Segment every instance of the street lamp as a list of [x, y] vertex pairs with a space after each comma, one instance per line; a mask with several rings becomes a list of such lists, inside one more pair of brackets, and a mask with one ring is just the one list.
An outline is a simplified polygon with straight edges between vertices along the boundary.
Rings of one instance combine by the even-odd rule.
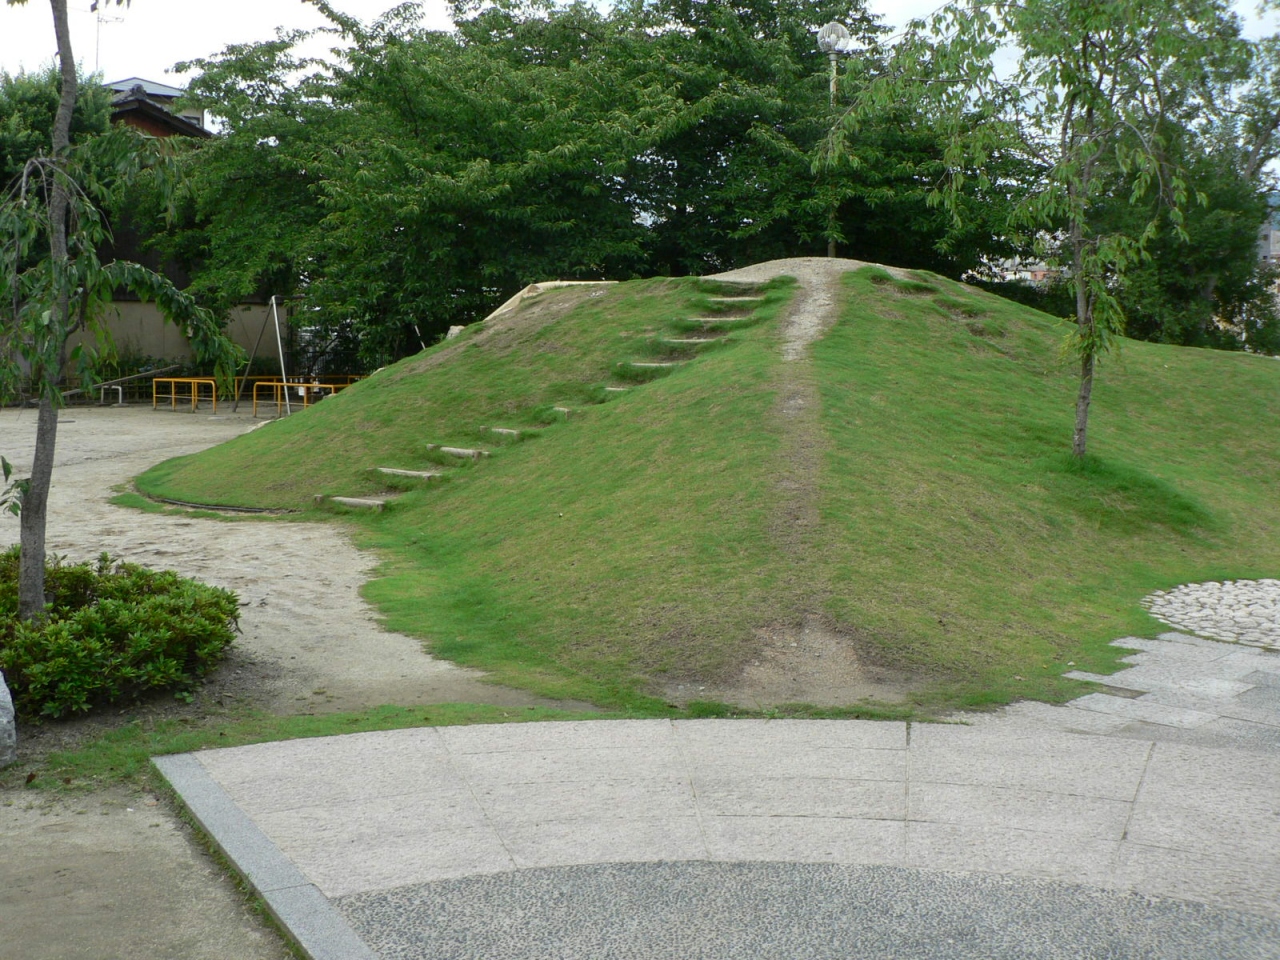
[[830, 98], [831, 106], [835, 105], [837, 87], [837, 62], [842, 49], [850, 37], [850, 32], [843, 24], [836, 22], [830, 22], [819, 29], [817, 43], [819, 50], [828, 56], [830, 63]]
[[[843, 24], [836, 22], [829, 22], [818, 31], [817, 44], [819, 50], [827, 55], [830, 63], [830, 82], [829, 86], [830, 104], [833, 112], [836, 104], [838, 58], [850, 36], [850, 32]], [[828, 218], [828, 247], [827, 256], [833, 258], [837, 255], [835, 235], [838, 211], [834, 202]]]

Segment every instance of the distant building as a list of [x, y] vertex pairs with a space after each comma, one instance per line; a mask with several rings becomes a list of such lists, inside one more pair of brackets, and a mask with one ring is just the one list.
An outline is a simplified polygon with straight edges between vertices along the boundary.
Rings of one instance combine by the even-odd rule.
[[206, 128], [204, 111], [197, 108], [176, 109], [175, 105], [185, 91], [179, 88], [135, 77], [104, 84], [112, 93], [112, 123], [121, 123], [133, 126], [153, 136], [162, 137], [178, 135], [202, 138], [211, 136]]
[[1273, 194], [1269, 197], [1270, 213], [1267, 220], [1259, 229], [1258, 242], [1258, 256], [1259, 260], [1270, 263], [1280, 263], [1280, 194]]
[[1051, 266], [1039, 261], [1026, 261], [1018, 259], [1001, 260], [994, 271], [999, 279], [1007, 281], [1020, 281], [1036, 286], [1046, 285], [1062, 278], [1063, 272], [1061, 268]]
[[[175, 111], [175, 105], [185, 91], [179, 88], [135, 77], [105, 84], [112, 93], [111, 123], [133, 126], [148, 135], [160, 138], [180, 136], [202, 139], [211, 137], [203, 110], [190, 108]], [[114, 295], [110, 314], [104, 321], [119, 354], [175, 361], [187, 360], [194, 354], [183, 332], [165, 320], [154, 304], [141, 302], [132, 294], [122, 290]], [[190, 279], [171, 263], [162, 262], [151, 252], [143, 249], [142, 239], [128, 221], [113, 224], [114, 242], [102, 252], [105, 257], [138, 262], [165, 275], [179, 288], [185, 287]], [[226, 330], [232, 339], [248, 350], [256, 344], [270, 316], [266, 298], [251, 298], [232, 309]]]

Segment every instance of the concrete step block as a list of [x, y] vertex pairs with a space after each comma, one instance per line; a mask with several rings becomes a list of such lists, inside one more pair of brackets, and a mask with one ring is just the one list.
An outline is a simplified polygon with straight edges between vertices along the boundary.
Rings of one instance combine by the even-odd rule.
[[486, 427], [482, 428], [490, 432], [504, 436], [514, 437], [518, 438], [521, 434], [521, 431], [515, 429], [496, 427]]
[[482, 457], [486, 457], [490, 455], [489, 451], [481, 449], [461, 448], [454, 447], [435, 444], [427, 444], [426, 449], [438, 451], [444, 454], [465, 459], [478, 459]]
[[377, 472], [384, 475], [422, 479], [431, 479], [440, 477], [444, 474], [438, 471], [422, 471], [385, 467], [375, 467]]
[[314, 500], [318, 503], [330, 503], [357, 509], [364, 509], [376, 511], [382, 511], [387, 501], [380, 499], [317, 495]]

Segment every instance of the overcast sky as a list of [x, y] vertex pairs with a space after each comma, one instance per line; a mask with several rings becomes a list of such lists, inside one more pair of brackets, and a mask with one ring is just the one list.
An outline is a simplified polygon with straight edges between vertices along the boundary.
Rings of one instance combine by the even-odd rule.
[[[73, 49], [86, 70], [99, 70], [108, 82], [133, 76], [183, 86], [183, 77], [166, 72], [175, 62], [208, 56], [231, 44], [272, 38], [276, 27], [303, 28], [319, 26], [323, 21], [312, 6], [300, 0], [219, 0], [203, 3], [186, 0], [132, 0], [131, 7], [112, 6], [96, 15], [89, 10], [90, 0], [70, 0]], [[25, 6], [0, 6], [0, 68], [9, 73], [37, 69], [51, 61], [54, 45], [51, 14], [46, 0], [29, 0]], [[870, 0], [869, 8], [895, 27], [935, 9], [942, 0]], [[367, 22], [395, 4], [396, 0], [336, 0], [334, 6]], [[443, 0], [424, 0], [425, 25], [445, 29], [450, 25]], [[1251, 32], [1276, 32], [1277, 16], [1270, 13], [1265, 24], [1254, 21]], [[1237, 1], [1237, 10], [1252, 15], [1255, 0]]]

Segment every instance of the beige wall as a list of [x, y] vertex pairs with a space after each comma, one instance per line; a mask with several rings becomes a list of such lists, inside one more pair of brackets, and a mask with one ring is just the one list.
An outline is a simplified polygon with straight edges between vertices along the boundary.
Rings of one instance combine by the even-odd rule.
[[[133, 302], [116, 302], [103, 320], [105, 327], [110, 331], [118, 355], [134, 354], [178, 361], [190, 359], [193, 355], [188, 341], [178, 328], [164, 319], [153, 304]], [[274, 356], [276, 352], [275, 334], [271, 322], [271, 314], [269, 305], [249, 305], [233, 308], [227, 330], [232, 340], [250, 352], [261, 333], [262, 339], [258, 351], [259, 356]], [[288, 331], [284, 328], [285, 316], [281, 314], [282, 333], [287, 337]], [[77, 336], [71, 342], [73, 346], [83, 338]], [[266, 331], [262, 333], [264, 320], [267, 324]]]

